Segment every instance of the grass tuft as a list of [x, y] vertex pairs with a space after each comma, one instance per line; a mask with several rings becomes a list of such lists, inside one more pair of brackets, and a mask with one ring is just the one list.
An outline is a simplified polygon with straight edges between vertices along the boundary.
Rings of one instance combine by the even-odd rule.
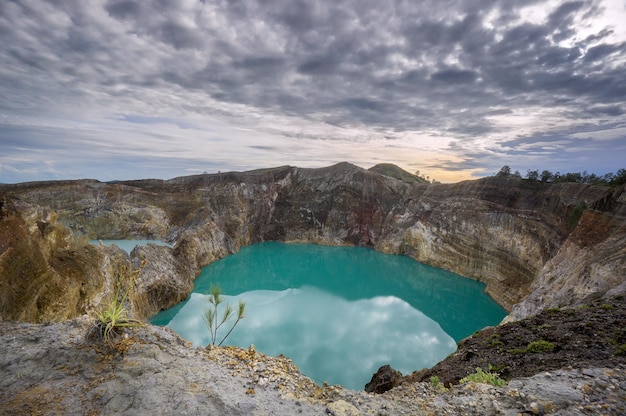
[[[112, 347], [119, 336], [120, 336], [123, 329], [131, 327], [139, 327], [144, 325], [141, 321], [129, 317], [129, 313], [125, 306], [130, 289], [122, 291], [120, 278], [113, 298], [102, 311], [95, 311], [96, 321], [89, 335], [94, 333], [100, 341]], [[142, 271], [140, 269], [130, 273], [129, 272], [131, 288], [134, 285], [136, 276]], [[127, 276], [127, 270], [125, 266], [122, 267], [122, 276]], [[145, 260], [142, 264], [142, 269], [145, 265]]]
[[475, 382], [479, 383], [488, 384], [498, 387], [506, 386], [507, 382], [504, 379], [500, 378], [499, 374], [494, 372], [486, 372], [479, 367], [477, 367], [476, 372], [468, 375], [460, 380], [461, 383]]
[[540, 341], [536, 341], [529, 343], [526, 349], [526, 352], [531, 353], [539, 353], [550, 352], [554, 350], [555, 346], [552, 342], [547, 341], [543, 340], [538, 340]]

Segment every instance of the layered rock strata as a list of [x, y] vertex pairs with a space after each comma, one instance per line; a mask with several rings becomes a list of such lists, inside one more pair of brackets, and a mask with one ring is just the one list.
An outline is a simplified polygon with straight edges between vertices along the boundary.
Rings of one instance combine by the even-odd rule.
[[[407, 255], [425, 263], [485, 282], [488, 293], [518, 319], [546, 307], [567, 305], [588, 298], [623, 292], [626, 266], [625, 190], [576, 184], [545, 184], [513, 178], [489, 178], [452, 184], [410, 183], [344, 163], [321, 169], [285, 167], [247, 172], [191, 176], [166, 180], [148, 180], [105, 183], [91, 180], [0, 185], [0, 283], [2, 287], [0, 318], [35, 321], [58, 320], [80, 315], [109, 297], [127, 269], [144, 266], [131, 288], [126, 280], [135, 315], [145, 318], [186, 298], [201, 267], [238, 250], [241, 246], [268, 240], [368, 246], [387, 253]], [[129, 259], [117, 249], [87, 245], [86, 239], [158, 238], [174, 243], [174, 248], [150, 246], [134, 250]], [[66, 293], [58, 288], [73, 288]]]

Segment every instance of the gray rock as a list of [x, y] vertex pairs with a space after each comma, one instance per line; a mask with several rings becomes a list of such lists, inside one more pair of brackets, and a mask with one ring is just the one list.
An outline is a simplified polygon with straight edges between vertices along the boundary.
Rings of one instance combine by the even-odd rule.
[[[604, 369], [560, 370], [515, 380], [502, 388], [476, 383], [457, 385], [445, 391], [435, 388], [429, 383], [405, 383], [382, 394], [371, 394], [361, 391], [350, 391], [337, 386], [318, 386], [300, 373], [290, 360], [284, 357], [269, 357], [253, 350], [230, 347], [207, 350], [194, 348], [165, 328], [150, 326], [129, 330], [113, 348], [86, 342], [84, 336], [92, 322], [88, 317], [51, 325], [0, 322], [0, 398], [3, 414], [58, 414], [187, 415], [204, 414], [227, 415], [318, 415], [325, 414], [348, 415], [368, 414], [401, 415], [433, 414], [444, 415], [516, 415], [521, 412], [568, 415], [587, 414], [622, 414], [626, 406], [626, 368]], [[596, 380], [602, 380], [613, 388], [598, 387]], [[259, 374], [273, 374], [260, 382]]]

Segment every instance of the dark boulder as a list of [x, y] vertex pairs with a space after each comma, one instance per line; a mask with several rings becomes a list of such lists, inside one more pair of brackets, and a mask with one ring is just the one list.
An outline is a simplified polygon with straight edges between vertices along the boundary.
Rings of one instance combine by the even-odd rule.
[[395, 370], [388, 365], [382, 365], [372, 377], [369, 383], [365, 384], [365, 391], [370, 393], [373, 392], [379, 394], [383, 393], [391, 389], [400, 384], [403, 378], [402, 374], [399, 371]]

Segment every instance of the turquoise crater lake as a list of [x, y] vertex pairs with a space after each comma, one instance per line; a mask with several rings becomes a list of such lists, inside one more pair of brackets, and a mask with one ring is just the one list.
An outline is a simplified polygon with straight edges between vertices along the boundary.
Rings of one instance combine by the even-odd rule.
[[197, 346], [206, 346], [211, 340], [203, 316], [211, 283], [218, 283], [227, 302], [235, 306], [240, 298], [246, 302], [246, 316], [229, 336], [224, 344], [247, 348], [251, 343], [261, 352], [271, 355], [284, 354], [293, 360], [303, 373], [319, 383], [340, 384], [352, 389], [362, 389], [381, 365], [388, 364], [405, 374], [436, 364], [456, 349], [456, 342], [484, 327], [498, 324], [507, 312], [484, 293], [484, 284], [418, 262], [408, 257], [383, 254], [367, 248], [322, 246], [309, 244], [290, 244], [267, 242], [244, 247], [237, 253], [220, 260], [204, 268], [196, 280], [193, 292], [187, 300], [154, 316], [151, 321], [155, 324], [168, 326]]
[[145, 246], [149, 244], [153, 244], [158, 245], [171, 247], [171, 244], [158, 240], [121, 240], [117, 239], [113, 240], [108, 240], [89, 240], [89, 244], [95, 245], [99, 245], [101, 243], [105, 245], [116, 245], [123, 250], [130, 254], [136, 246]]

